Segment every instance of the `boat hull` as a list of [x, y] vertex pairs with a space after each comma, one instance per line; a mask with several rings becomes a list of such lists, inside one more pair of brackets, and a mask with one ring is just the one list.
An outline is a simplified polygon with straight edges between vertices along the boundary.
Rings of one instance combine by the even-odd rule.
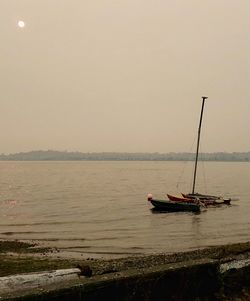
[[193, 199], [185, 197], [180, 197], [167, 194], [167, 196], [170, 201], [179, 202], [191, 203], [195, 203], [195, 199]]
[[150, 200], [151, 204], [155, 207], [155, 209], [166, 211], [176, 212], [179, 211], [184, 211], [199, 212], [200, 210], [200, 205], [194, 203], [182, 202], [177, 202], [165, 200], [160, 200], [152, 199]]
[[206, 205], [219, 205], [223, 204], [230, 205], [231, 201], [231, 199], [229, 198], [223, 198], [219, 196], [210, 195], [206, 195], [197, 193], [193, 194], [183, 194], [182, 192], [182, 196], [185, 198], [194, 199], [198, 199]]

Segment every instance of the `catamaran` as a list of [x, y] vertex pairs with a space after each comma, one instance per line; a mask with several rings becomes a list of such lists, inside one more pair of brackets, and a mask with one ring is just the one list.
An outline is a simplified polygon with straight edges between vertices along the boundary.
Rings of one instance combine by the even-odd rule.
[[225, 198], [218, 196], [201, 194], [195, 192], [196, 179], [198, 158], [199, 156], [199, 151], [201, 128], [203, 115], [205, 100], [209, 97], [203, 96], [202, 99], [202, 105], [201, 109], [199, 125], [198, 130], [198, 136], [196, 150], [195, 162], [193, 180], [192, 188], [192, 192], [185, 194], [183, 193], [181, 197], [167, 194], [168, 200], [158, 200], [153, 198], [152, 194], [148, 194], [148, 199], [155, 208], [168, 211], [196, 211], [194, 212], [200, 211], [201, 208], [212, 205], [216, 205], [225, 204], [229, 205], [232, 200], [229, 198]]

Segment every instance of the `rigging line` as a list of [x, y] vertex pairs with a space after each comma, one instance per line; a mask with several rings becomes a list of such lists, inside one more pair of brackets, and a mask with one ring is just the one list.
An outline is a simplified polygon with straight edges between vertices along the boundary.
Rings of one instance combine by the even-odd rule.
[[201, 155], [202, 167], [203, 181], [205, 189], [206, 194], [207, 192], [207, 183], [206, 179], [205, 164], [205, 159], [204, 161], [205, 156], [203, 152], [202, 151], [202, 146], [201, 148]]
[[[190, 179], [189, 191], [191, 192], [192, 191], [193, 181], [192, 176]], [[194, 172], [195, 166], [193, 166], [192, 175]], [[192, 158], [192, 162], [196, 161], [195, 160], [195, 158]]]
[[[207, 192], [206, 176], [205, 170], [204, 155], [204, 154], [202, 150], [202, 143], [200, 140], [200, 147], [199, 158], [199, 162], [201, 162], [202, 168], [202, 172], [204, 187], [206, 194]], [[191, 178], [190, 185], [190, 192], [191, 190], [192, 186], [193, 182], [192, 184], [192, 180]], [[193, 167], [193, 171], [194, 173], [195, 166]], [[199, 174], [199, 170], [198, 168], [198, 172]], [[195, 158], [194, 159], [195, 161]]]
[[[206, 178], [204, 170], [205, 170], [204, 163], [204, 159], [203, 161], [204, 157], [202, 151], [202, 143], [200, 140], [200, 147], [199, 156], [199, 160], [197, 161], [202, 162], [203, 179], [205, 188], [206, 191], [207, 189], [206, 182]], [[189, 190], [191, 191], [193, 185], [193, 181], [191, 177], [190, 182]], [[194, 165], [193, 168], [193, 172], [194, 174], [195, 167]], [[193, 156], [192, 161], [195, 161], [195, 157], [194, 158]], [[198, 170], [199, 172], [199, 169]]]
[[[207, 192], [206, 176], [205, 170], [204, 155], [202, 151], [202, 143], [200, 143], [199, 161], [199, 162], [203, 163], [201, 164], [202, 168], [202, 172], [204, 187], [206, 194]], [[192, 179], [190, 182], [190, 190], [192, 187]], [[193, 172], [194, 170], [195, 166], [194, 168], [193, 166]]]
[[[185, 169], [187, 165], [188, 161], [189, 160], [184, 160], [183, 163], [183, 167], [181, 173], [179, 177], [176, 185], [176, 189], [178, 190], [180, 182], [181, 182], [184, 172]], [[191, 146], [189, 150], [189, 153], [191, 153], [195, 142], [196, 141], [196, 137], [195, 137]]]
[[[191, 177], [190, 179], [190, 186], [189, 190], [191, 193], [193, 184], [193, 180]], [[192, 174], [193, 174], [195, 169], [195, 165], [193, 165], [193, 167]], [[194, 152], [194, 157], [192, 157], [192, 161], [195, 161], [195, 154]], [[194, 140], [193, 145], [194, 143], [197, 139], [195, 136]]]

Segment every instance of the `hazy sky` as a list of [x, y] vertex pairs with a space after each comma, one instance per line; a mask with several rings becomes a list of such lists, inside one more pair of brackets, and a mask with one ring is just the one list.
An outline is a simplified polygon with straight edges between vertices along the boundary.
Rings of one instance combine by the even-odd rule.
[[[0, 81], [0, 151], [5, 153], [44, 149], [90, 152], [108, 151], [151, 152], [190, 151], [197, 133], [202, 95], [209, 96], [205, 107], [202, 134], [202, 151], [250, 151], [250, 0], [69, 0], [0, 0], [0, 60], [1, 64]], [[26, 23], [24, 28], [18, 27], [18, 20], [22, 20]]]

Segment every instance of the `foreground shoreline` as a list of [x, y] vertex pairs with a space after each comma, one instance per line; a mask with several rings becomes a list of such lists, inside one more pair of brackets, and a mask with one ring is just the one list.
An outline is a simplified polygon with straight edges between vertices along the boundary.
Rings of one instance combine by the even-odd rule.
[[149, 268], [156, 265], [181, 262], [207, 258], [219, 260], [222, 262], [231, 260], [240, 255], [243, 258], [248, 258], [250, 255], [250, 242], [238, 243], [209, 247], [192, 251], [170, 253], [163, 253], [148, 255], [140, 255], [128, 256], [120, 258], [111, 259], [95, 258], [83, 258], [65, 257], [61, 254], [59, 249], [40, 246], [39, 244], [31, 242], [25, 242], [17, 240], [0, 240], [0, 277], [3, 276], [15, 274], [48, 270], [63, 268], [72, 268], [78, 265], [89, 265], [93, 270], [94, 275], [109, 273], [113, 271], [120, 271], [132, 268]]
[[[116, 259], [68, 259], [56, 258], [54, 254], [61, 252], [55, 249], [45, 248], [35, 244], [19, 241], [6, 241], [0, 240], [0, 280], [12, 275], [62, 269], [70, 269], [87, 266], [91, 269], [92, 273], [91, 277], [76, 278], [72, 283], [66, 282], [55, 285], [35, 288], [27, 292], [22, 291], [15, 296], [11, 293], [4, 296], [0, 294], [3, 300], [47, 300], [62, 300], [62, 296], [69, 298], [64, 300], [71, 300], [74, 295], [77, 300], [96, 300], [100, 297], [113, 297], [109, 300], [117, 300], [118, 293], [120, 300], [145, 300], [145, 296], [150, 300], [165, 300], [167, 296], [174, 300], [238, 300], [245, 301], [250, 300], [250, 242], [231, 244], [192, 251], [169, 254], [162, 254], [133, 256]], [[134, 296], [130, 296], [132, 289]]]

